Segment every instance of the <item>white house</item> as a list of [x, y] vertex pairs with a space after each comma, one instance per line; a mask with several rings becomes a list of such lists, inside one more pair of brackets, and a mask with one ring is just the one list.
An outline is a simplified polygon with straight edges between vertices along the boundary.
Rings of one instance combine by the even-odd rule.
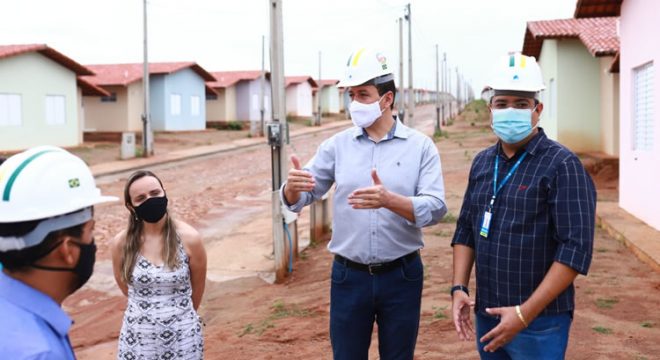
[[311, 76], [292, 76], [290, 77], [286, 77], [286, 109], [287, 115], [299, 117], [313, 117], [313, 89], [318, 87], [318, 86]]

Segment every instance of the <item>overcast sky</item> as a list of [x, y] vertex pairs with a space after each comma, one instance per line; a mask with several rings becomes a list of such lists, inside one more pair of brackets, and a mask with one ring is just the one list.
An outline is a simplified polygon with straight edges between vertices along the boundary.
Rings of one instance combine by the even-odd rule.
[[[571, 18], [577, 0], [412, 0], [412, 14], [413, 70], [415, 87], [435, 88], [435, 44], [439, 45], [440, 53], [446, 52], [450, 68], [457, 67], [478, 93], [486, 81], [493, 60], [509, 51], [521, 49], [527, 20]], [[0, 44], [45, 43], [82, 64], [142, 62], [142, 0], [14, 0], [5, 1], [0, 12]], [[208, 71], [261, 69], [261, 36], [266, 35], [266, 47], [268, 52], [269, 0], [148, 0], [150, 61], [195, 61]], [[398, 18], [404, 16], [404, 7], [410, 0], [283, 0], [285, 74], [290, 75], [311, 75], [318, 78], [318, 52], [322, 51], [322, 78], [341, 78], [347, 58], [353, 49], [366, 46], [382, 49], [390, 59], [398, 79], [399, 39]], [[404, 21], [404, 40], [407, 54], [407, 25]]]

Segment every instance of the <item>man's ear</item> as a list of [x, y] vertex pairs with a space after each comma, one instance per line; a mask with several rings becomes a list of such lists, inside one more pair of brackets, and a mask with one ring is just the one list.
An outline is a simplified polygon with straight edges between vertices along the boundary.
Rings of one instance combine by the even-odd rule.
[[536, 111], [538, 114], [540, 116], [544, 108], [544, 107], [543, 103], [539, 102], [536, 107]]
[[392, 108], [393, 105], [395, 100], [395, 96], [393, 92], [391, 91], [388, 92], [389, 95], [391, 95], [387, 98], [389, 99], [388, 101], [387, 108]]
[[74, 242], [74, 238], [68, 236], [64, 236], [60, 245], [53, 252], [56, 257], [58, 262], [62, 262], [70, 267], [74, 267], [76, 265], [79, 254], [79, 248]]

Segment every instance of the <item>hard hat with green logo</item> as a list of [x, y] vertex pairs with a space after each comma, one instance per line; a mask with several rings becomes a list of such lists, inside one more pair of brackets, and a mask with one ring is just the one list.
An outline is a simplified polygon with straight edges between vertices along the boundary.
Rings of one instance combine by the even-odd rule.
[[511, 53], [501, 58], [497, 62], [488, 85], [496, 92], [501, 90], [523, 92], [531, 92], [535, 93], [545, 89], [541, 70], [535, 58], [531, 56], [526, 56], [519, 53]]
[[336, 85], [339, 87], [349, 87], [361, 85], [371, 80], [375, 80], [375, 84], [380, 84], [394, 80], [391, 66], [386, 55], [381, 51], [367, 48], [363, 48], [353, 52], [350, 56], [346, 64], [345, 77]]
[[[58, 147], [40, 146], [25, 151], [8, 158], [0, 167], [0, 223], [14, 223], [50, 219], [52, 223], [44, 228], [50, 231], [57, 230], [83, 223], [91, 219], [91, 206], [102, 203], [119, 200], [115, 197], [101, 195], [101, 191], [96, 186], [94, 178], [88, 166], [78, 157]], [[33, 236], [26, 239], [11, 238], [12, 242], [0, 237], [0, 250], [15, 250], [35, 245], [44, 239]], [[76, 216], [70, 217], [62, 216], [78, 212]]]

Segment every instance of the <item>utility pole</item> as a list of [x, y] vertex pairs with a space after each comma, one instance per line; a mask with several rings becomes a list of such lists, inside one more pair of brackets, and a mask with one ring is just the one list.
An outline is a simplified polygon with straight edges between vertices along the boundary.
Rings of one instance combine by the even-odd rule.
[[260, 98], [259, 102], [260, 110], [260, 117], [259, 128], [257, 134], [260, 137], [264, 136], [265, 120], [265, 80], [266, 76], [265, 67], [265, 37], [266, 36], [262, 35], [262, 62], [261, 66], [260, 87]]
[[282, 0], [269, 0], [270, 8], [271, 75], [273, 120], [268, 125], [268, 142], [271, 148], [272, 170], [272, 187], [273, 243], [276, 278], [276, 283], [281, 281], [286, 277], [287, 259], [284, 226], [284, 216], [279, 196], [279, 191], [287, 170], [286, 153], [284, 145], [288, 140], [287, 134], [285, 99], [283, 52], [282, 7]]
[[413, 88], [413, 75], [412, 52], [412, 38], [411, 15], [411, 5], [409, 2], [406, 7], [406, 12], [405, 17], [408, 22], [408, 55], [409, 77], [409, 92], [408, 115], [409, 119], [408, 123], [410, 127], [414, 127], [414, 121], [413, 117], [415, 105], [415, 96]]
[[259, 78], [259, 128], [256, 135], [260, 137], [264, 135], [264, 131], [266, 115], [266, 36], [261, 34], [261, 75]]
[[449, 101], [449, 119], [453, 118], [453, 102], [454, 98], [452, 92], [451, 82], [452, 78], [451, 73], [449, 66], [447, 68], [447, 81], [448, 79], [447, 89], [450, 96]]
[[144, 105], [142, 117], [143, 125], [143, 132], [142, 136], [143, 144], [143, 157], [148, 157], [153, 155], [153, 136], [150, 118], [150, 105], [149, 98], [150, 94], [149, 87], [148, 51], [147, 20], [147, 0], [143, 0], [143, 89]]
[[405, 94], [404, 71], [404, 56], [403, 33], [403, 18], [400, 17], [398, 20], [399, 24], [399, 77], [400, 75], [399, 84], [399, 96], [398, 107], [399, 119], [403, 124], [405, 116]]
[[436, 107], [436, 115], [435, 134], [440, 135], [441, 133], [440, 107], [440, 87], [439, 82], [440, 84], [439, 75], [439, 54], [438, 43], [435, 47], [436, 51]]
[[321, 70], [322, 60], [322, 53], [320, 50], [318, 54], [319, 66], [319, 71], [317, 97], [317, 114], [315, 126], [321, 126], [322, 108], [321, 100], [322, 96], [322, 86], [321, 82], [322, 76]]
[[446, 116], [445, 112], [446, 106], [446, 52], [443, 52], [443, 60], [442, 67], [441, 72], [442, 70], [442, 124], [446, 126]]
[[456, 87], [457, 107], [457, 112], [460, 112], [462, 108], [461, 101], [460, 81], [460, 76], [458, 67], [455, 68], [456, 74]]

